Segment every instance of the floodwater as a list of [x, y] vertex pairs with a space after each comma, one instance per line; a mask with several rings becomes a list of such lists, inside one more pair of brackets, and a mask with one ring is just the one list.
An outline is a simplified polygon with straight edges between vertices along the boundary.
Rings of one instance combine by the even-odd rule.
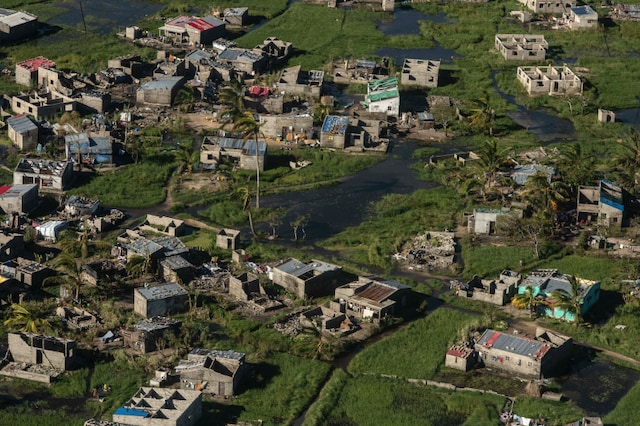
[[88, 31], [104, 34], [114, 33], [120, 31], [124, 31], [125, 27], [141, 22], [147, 16], [154, 15], [163, 8], [162, 4], [136, 0], [131, 0], [124, 2], [120, 0], [83, 0], [54, 3], [53, 6], [66, 10], [48, 21], [51, 25], [64, 25], [83, 29], [83, 11]]
[[349, 227], [358, 225], [367, 219], [371, 203], [378, 201], [388, 194], [408, 194], [420, 189], [432, 188], [436, 184], [420, 181], [411, 165], [419, 161], [411, 158], [417, 144], [411, 141], [395, 143], [387, 158], [374, 166], [360, 172], [337, 185], [304, 191], [270, 196], [261, 198], [261, 207], [275, 208], [283, 207], [287, 212], [278, 231], [282, 240], [293, 239], [293, 231], [289, 224], [299, 216], [310, 214], [310, 221], [306, 228], [306, 242], [311, 243], [325, 239], [340, 232]]
[[523, 106], [517, 103], [515, 97], [500, 91], [495, 78], [497, 72], [492, 72], [492, 77], [494, 90], [504, 99], [511, 104], [517, 107], [517, 110], [506, 113], [513, 121], [533, 134], [540, 142], [549, 143], [565, 140], [572, 140], [575, 136], [575, 128], [572, 122], [541, 110], [530, 110]]
[[463, 57], [454, 50], [444, 48], [437, 44], [434, 48], [409, 48], [405, 49], [395, 48], [381, 48], [374, 52], [375, 55], [382, 57], [388, 57], [394, 59], [396, 64], [401, 65], [406, 58], [415, 59], [424, 59], [440, 61], [443, 63], [450, 63], [455, 57]]
[[585, 359], [572, 366], [571, 375], [563, 382], [562, 392], [569, 400], [590, 415], [602, 416], [613, 410], [619, 401], [640, 379], [640, 372], [628, 368], [622, 367], [608, 361], [598, 359], [590, 360]]
[[435, 15], [426, 15], [420, 11], [409, 8], [395, 8], [392, 18], [384, 19], [377, 22], [377, 26], [378, 30], [387, 35], [416, 35], [420, 33], [419, 21], [429, 21], [440, 24], [441, 23], [448, 23], [450, 22], [446, 14], [442, 13]]
[[640, 108], [629, 108], [627, 109], [623, 109], [614, 111], [615, 115], [616, 122], [621, 122], [625, 124], [628, 124], [636, 128], [640, 128]]

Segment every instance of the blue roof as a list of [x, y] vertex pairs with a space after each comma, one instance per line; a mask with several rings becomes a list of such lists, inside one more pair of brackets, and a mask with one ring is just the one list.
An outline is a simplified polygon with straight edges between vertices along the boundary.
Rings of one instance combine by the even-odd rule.
[[339, 134], [344, 135], [348, 126], [350, 121], [348, 117], [342, 116], [329, 115], [325, 117], [325, 119], [322, 128], [322, 132], [328, 133]]
[[593, 14], [597, 14], [596, 13], [589, 5], [583, 5], [585, 6], [580, 6], [572, 8], [571, 9], [572, 12], [576, 15], [584, 16]]
[[142, 409], [136, 408], [119, 407], [115, 412], [114, 415], [124, 415], [128, 416], [145, 417], [145, 418], [150, 416], [148, 412]]

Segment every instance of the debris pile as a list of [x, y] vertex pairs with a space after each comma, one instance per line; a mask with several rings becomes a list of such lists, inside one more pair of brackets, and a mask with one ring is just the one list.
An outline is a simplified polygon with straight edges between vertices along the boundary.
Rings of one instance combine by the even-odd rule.
[[296, 336], [303, 330], [303, 326], [300, 319], [299, 315], [295, 314], [291, 314], [284, 323], [274, 323], [274, 329], [285, 335], [292, 337]]
[[454, 233], [450, 232], [442, 232], [428, 231], [417, 236], [403, 246], [402, 251], [393, 255], [394, 260], [405, 265], [410, 269], [423, 270], [444, 269], [450, 266], [454, 260], [455, 248]]

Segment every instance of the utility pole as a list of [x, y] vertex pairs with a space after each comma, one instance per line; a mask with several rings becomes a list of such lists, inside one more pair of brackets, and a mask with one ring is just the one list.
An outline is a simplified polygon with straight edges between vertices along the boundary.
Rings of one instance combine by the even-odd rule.
[[79, 0], [79, 5], [82, 18], [84, 29], [85, 34], [87, 31], [86, 23], [84, 14], [83, 7], [81, 1], [82, 0]]

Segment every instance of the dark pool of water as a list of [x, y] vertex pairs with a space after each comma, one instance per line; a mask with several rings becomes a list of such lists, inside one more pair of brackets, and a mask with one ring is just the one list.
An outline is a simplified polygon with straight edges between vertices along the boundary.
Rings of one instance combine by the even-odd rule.
[[583, 360], [573, 366], [571, 374], [563, 384], [562, 393], [575, 404], [590, 415], [602, 416], [614, 409], [618, 402], [640, 379], [640, 372], [623, 367], [601, 359], [591, 360]]
[[447, 49], [437, 45], [432, 48], [410, 48], [406, 49], [392, 48], [382, 48], [374, 52], [376, 56], [393, 58], [398, 65], [402, 65], [405, 58], [416, 59], [426, 59], [440, 61], [444, 63], [450, 62], [457, 57], [462, 57], [455, 50]]
[[265, 197], [261, 198], [261, 207], [277, 208], [284, 207], [287, 212], [278, 231], [281, 240], [293, 239], [293, 229], [288, 225], [299, 216], [310, 214], [310, 221], [306, 228], [306, 242], [311, 243], [325, 239], [342, 231], [348, 227], [358, 225], [368, 217], [370, 203], [378, 201], [388, 194], [405, 194], [435, 186], [419, 180], [411, 167], [417, 160], [411, 158], [416, 146], [414, 142], [403, 142], [394, 146], [387, 159], [349, 178], [338, 185], [311, 190]]
[[640, 129], [640, 108], [627, 108], [629, 109], [614, 110], [616, 122], [621, 122], [632, 126]]
[[48, 23], [54, 25], [64, 25], [83, 29], [83, 22], [80, 4], [81, 2], [87, 28], [87, 31], [96, 32], [102, 34], [114, 33], [120, 31], [124, 31], [125, 27], [133, 25], [143, 20], [146, 16], [153, 15], [162, 9], [164, 5], [155, 3], [142, 1], [130, 0], [124, 2], [120, 0], [83, 0], [61, 3], [54, 3], [54, 6], [67, 10], [66, 11], [50, 19]]
[[387, 35], [414, 35], [420, 33], [419, 21], [430, 21], [436, 23], [448, 23], [450, 22], [446, 14], [442, 13], [435, 15], [427, 15], [417, 10], [409, 8], [398, 8], [394, 10], [393, 17], [377, 21], [377, 29]]
[[514, 122], [523, 127], [533, 134], [539, 142], [550, 143], [565, 140], [569, 140], [575, 138], [575, 128], [572, 122], [569, 120], [561, 118], [543, 110], [530, 110], [516, 102], [515, 97], [500, 91], [495, 78], [496, 74], [494, 71], [492, 77], [494, 90], [504, 99], [511, 104], [517, 107], [516, 111], [507, 112], [507, 116], [511, 118]]

